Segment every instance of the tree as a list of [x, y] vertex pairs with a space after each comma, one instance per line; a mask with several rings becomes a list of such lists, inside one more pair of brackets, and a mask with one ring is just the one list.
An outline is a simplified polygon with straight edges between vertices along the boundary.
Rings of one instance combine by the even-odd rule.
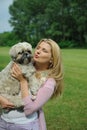
[[19, 43], [19, 40], [17, 36], [15, 36], [14, 32], [3, 32], [5, 33], [1, 33], [0, 36], [0, 46], [11, 46], [17, 43], [18, 41]]
[[[33, 47], [35, 47], [37, 43], [40, 39], [45, 37], [47, 38], [51, 38], [57, 42], [66, 41], [72, 41], [67, 43], [73, 43], [73, 46], [77, 46], [76, 42], [77, 42], [79, 46], [86, 46], [87, 44], [87, 13], [86, 8], [87, 10], [87, 4], [86, 0], [76, 1], [78, 0], [49, 0], [51, 1], [47, 0], [41, 1], [43, 0], [14, 0], [13, 4], [10, 6], [9, 11], [11, 15], [10, 23], [13, 27], [13, 32], [18, 36], [21, 41], [25, 41], [24, 40], [32, 43]], [[86, 44], [83, 44], [84, 43]]]
[[39, 0], [16, 0], [12, 3], [14, 4], [10, 6], [9, 10], [12, 17], [11, 16], [10, 22], [13, 27], [14, 27], [13, 30], [22, 40], [26, 40], [30, 42], [37, 43], [35, 42], [39, 40], [44, 33], [44, 31], [46, 27], [44, 24], [46, 24], [45, 22], [44, 15], [45, 9], [47, 5], [48, 0], [43, 1]]

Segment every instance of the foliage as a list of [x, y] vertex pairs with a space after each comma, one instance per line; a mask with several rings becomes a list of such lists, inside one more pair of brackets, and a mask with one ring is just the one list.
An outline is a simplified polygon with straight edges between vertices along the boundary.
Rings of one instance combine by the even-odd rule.
[[19, 40], [18, 39], [13, 32], [5, 32], [1, 34], [0, 35], [0, 46], [11, 46], [18, 42]]
[[[11, 25], [13, 28], [12, 34], [5, 34], [0, 35], [0, 37], [2, 37], [0, 41], [0, 45], [4, 45], [3, 46], [7, 45], [11, 45], [17, 41], [26, 41], [31, 43], [33, 47], [35, 47], [38, 41], [42, 38], [50, 38], [54, 40], [59, 43], [60, 43], [60, 47], [77, 47], [75, 46], [82, 47], [87, 47], [87, 4], [86, 0], [62, 0], [49, 0], [51, 1], [47, 0], [41, 1], [43, 0], [14, 0], [12, 5], [9, 8], [9, 12], [11, 16], [9, 21]], [[73, 41], [75, 42], [72, 43], [72, 40]], [[74, 44], [77, 43], [79, 44]]]
[[25, 40], [32, 43], [34, 47], [35, 46], [36, 46], [37, 41], [44, 37], [49, 38], [51, 38], [57, 42], [66, 41], [73, 41], [77, 42], [80, 47], [85, 46], [83, 47], [87, 46], [87, 13], [86, 8], [87, 10], [87, 4], [86, 0], [79, 1], [73, 0], [50, 0], [50, 3], [49, 0], [41, 1], [43, 0], [14, 0], [13, 4], [10, 6], [9, 11], [11, 15], [11, 17], [10, 22], [13, 27], [13, 30], [18, 37], [22, 40]]
[[60, 43], [59, 41], [59, 46], [62, 48], [77, 48], [78, 46], [77, 42], [76, 44], [75, 41], [61, 41]]

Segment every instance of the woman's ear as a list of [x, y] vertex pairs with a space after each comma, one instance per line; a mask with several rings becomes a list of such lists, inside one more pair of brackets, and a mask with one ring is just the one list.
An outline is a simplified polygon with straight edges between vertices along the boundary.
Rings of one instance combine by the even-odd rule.
[[51, 58], [49, 62], [49, 68], [52, 68], [53, 66], [53, 58]]
[[50, 63], [53, 63], [53, 58], [51, 58], [50, 61]]

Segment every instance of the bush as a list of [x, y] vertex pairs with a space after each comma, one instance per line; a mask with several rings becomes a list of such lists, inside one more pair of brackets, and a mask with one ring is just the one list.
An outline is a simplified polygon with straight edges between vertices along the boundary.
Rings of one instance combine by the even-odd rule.
[[14, 36], [16, 35], [12, 32], [3, 32], [5, 33], [1, 33], [0, 36], [0, 46], [11, 46], [18, 42], [19, 41], [17, 37], [18, 36]]
[[72, 41], [61, 41], [59, 44], [60, 47], [63, 48], [74, 48], [78, 46], [78, 44], [76, 42]]

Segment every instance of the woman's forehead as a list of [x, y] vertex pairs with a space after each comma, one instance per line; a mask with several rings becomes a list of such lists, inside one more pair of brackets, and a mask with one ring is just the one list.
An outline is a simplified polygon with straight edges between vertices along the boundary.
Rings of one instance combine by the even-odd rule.
[[47, 50], [50, 50], [51, 52], [51, 47], [49, 43], [42, 41], [44, 42], [41, 42], [38, 46]]
[[44, 41], [42, 41], [39, 45], [46, 48], [46, 47], [51, 48], [50, 44]]

